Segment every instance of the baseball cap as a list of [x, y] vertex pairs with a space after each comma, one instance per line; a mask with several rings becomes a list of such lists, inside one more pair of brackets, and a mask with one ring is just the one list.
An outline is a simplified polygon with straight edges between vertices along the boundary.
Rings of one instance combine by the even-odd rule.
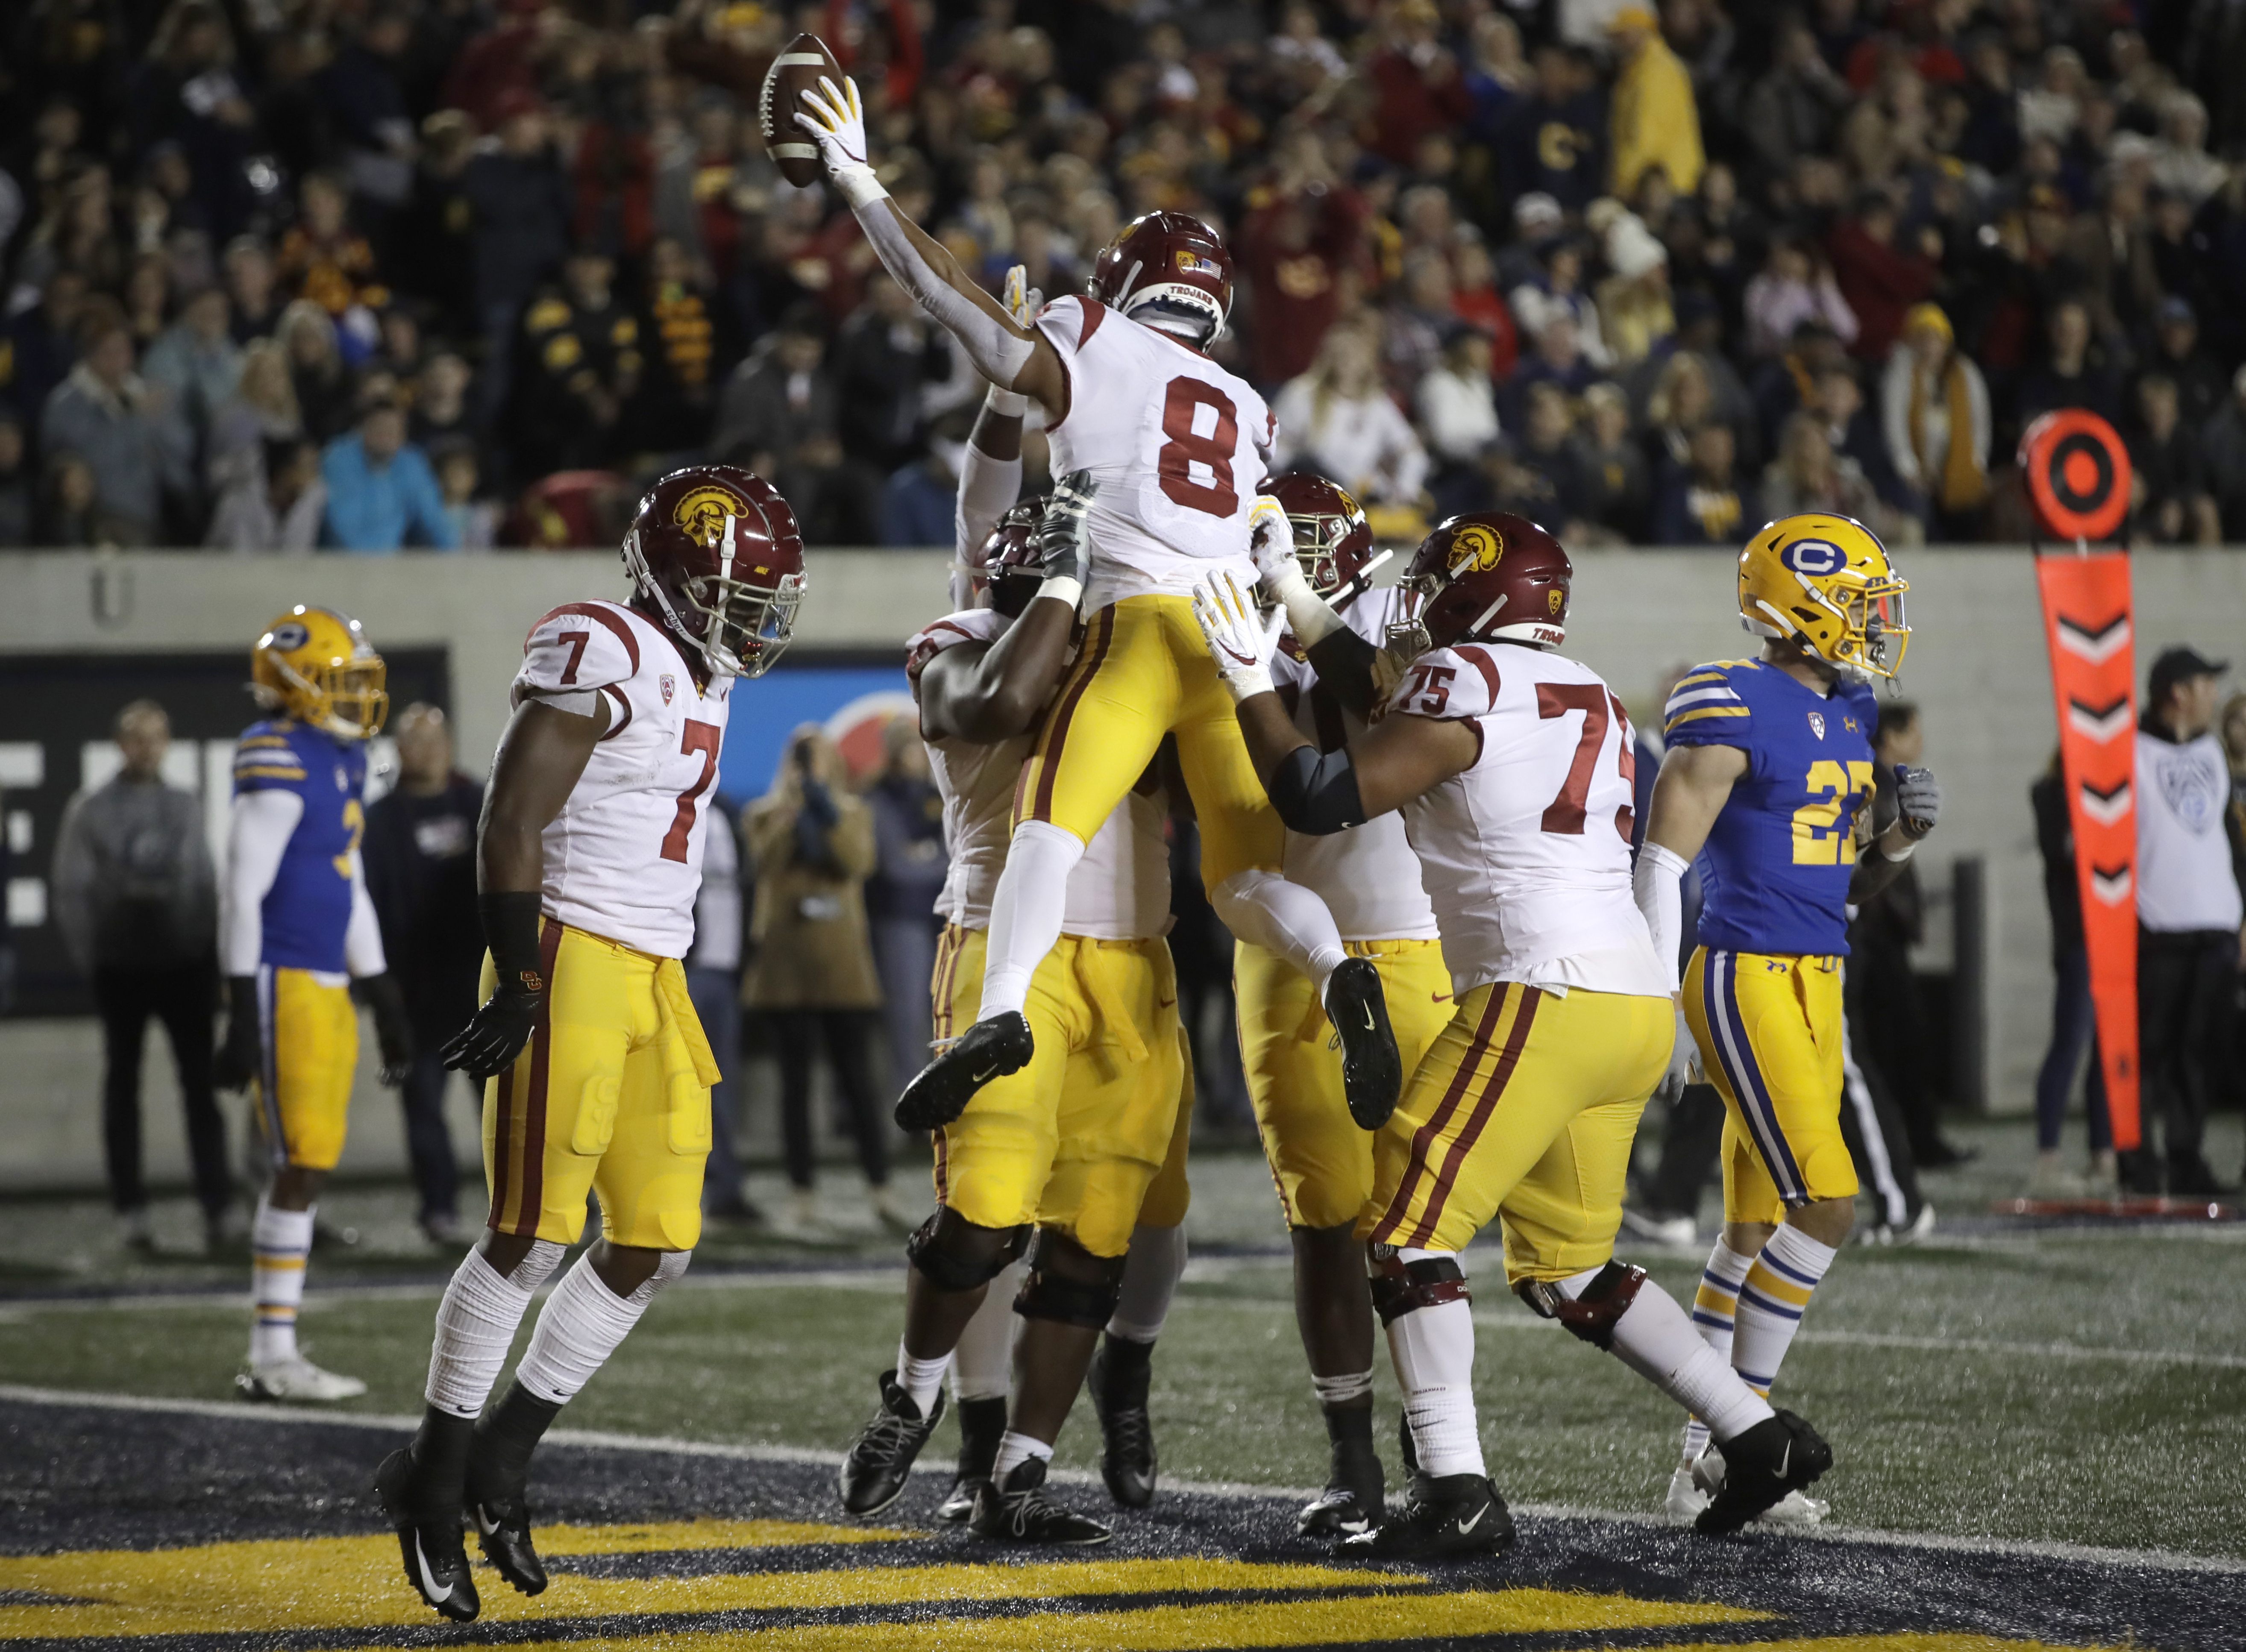
[[2203, 676], [2220, 676], [2229, 670], [2229, 662], [2211, 661], [2188, 645], [2178, 645], [2164, 650], [2154, 660], [2148, 675], [2147, 696], [2148, 704], [2157, 706], [2177, 683]]

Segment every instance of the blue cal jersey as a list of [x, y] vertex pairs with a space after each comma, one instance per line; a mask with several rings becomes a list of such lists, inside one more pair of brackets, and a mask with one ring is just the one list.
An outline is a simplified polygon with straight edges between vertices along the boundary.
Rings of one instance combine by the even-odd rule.
[[1760, 661], [1733, 661], [1699, 666], [1679, 681], [1664, 710], [1664, 735], [1670, 746], [1730, 745], [1745, 752], [1748, 764], [1714, 823], [1697, 865], [1704, 889], [1698, 940], [1711, 948], [1767, 954], [1846, 955], [1847, 894], [1856, 861], [1855, 826], [1873, 795], [1876, 703], [1868, 687], [1843, 681], [1827, 696]]
[[254, 724], [242, 735], [234, 764], [235, 794], [282, 789], [302, 797], [304, 807], [262, 906], [262, 961], [269, 966], [340, 973], [345, 972], [345, 936], [352, 906], [351, 858], [363, 835], [366, 753], [364, 743], [342, 741], [289, 720], [275, 718]]

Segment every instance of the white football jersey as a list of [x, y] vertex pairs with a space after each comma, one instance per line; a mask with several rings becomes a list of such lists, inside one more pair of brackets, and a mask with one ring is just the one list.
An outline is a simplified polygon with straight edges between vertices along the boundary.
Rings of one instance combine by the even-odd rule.
[[[996, 744], [979, 744], [956, 738], [925, 739], [933, 778], [943, 801], [950, 867], [935, 910], [949, 921], [970, 929], [988, 928], [990, 903], [1011, 842], [1011, 817], [1016, 785], [1036, 737], [1034, 731]], [[1069, 877], [1062, 928], [1066, 935], [1114, 940], [1158, 937], [1167, 933], [1171, 922], [1169, 868], [1163, 811], [1154, 799], [1128, 792], [1095, 835]], [[908, 661], [922, 663], [964, 642], [993, 642], [1011, 622], [992, 609], [970, 609], [934, 622], [908, 641]]]
[[1580, 663], [1522, 645], [1463, 644], [1424, 654], [1412, 663], [1383, 712], [1468, 723], [1478, 739], [1479, 753], [1467, 769], [1411, 802], [1403, 812], [1458, 994], [1494, 981], [1668, 997], [1670, 981], [1632, 896], [1630, 850], [1634, 768], [1630, 726], [1620, 702], [1598, 676]]
[[[1325, 901], [1344, 941], [1436, 938], [1438, 927], [1400, 812], [1392, 812], [1342, 832], [1326, 835], [1287, 834], [1283, 871], [1290, 880], [1311, 889]], [[1315, 669], [1290, 652], [1295, 641], [1287, 636], [1271, 661], [1273, 679], [1283, 699], [1291, 697], [1294, 726], [1323, 753], [1337, 751], [1364, 733], [1365, 724], [1318, 684]], [[1394, 587], [1368, 590], [1355, 598], [1339, 615], [1350, 629], [1378, 648], [1385, 646], [1387, 625], [1395, 614], [1399, 594]]]
[[1126, 597], [1155, 593], [1186, 595], [1199, 578], [1218, 568], [1228, 568], [1246, 588], [1256, 577], [1248, 553], [1248, 518], [1276, 432], [1269, 410], [1254, 389], [1196, 350], [1085, 296], [1069, 296], [1048, 303], [1035, 324], [1059, 354], [1071, 378], [1066, 417], [1047, 427], [1053, 476], [1089, 469], [1099, 485], [1088, 517], [1093, 562], [1082, 609], [1087, 614]]
[[718, 677], [700, 691], [684, 657], [664, 629], [622, 603], [596, 601], [565, 605], [547, 615], [530, 632], [511, 696], [566, 701], [596, 692], [609, 703], [609, 724], [562, 809], [543, 833], [543, 911], [569, 925], [658, 957], [684, 958], [691, 948], [706, 833], [712, 812], [705, 799], [716, 782], [732, 680]]

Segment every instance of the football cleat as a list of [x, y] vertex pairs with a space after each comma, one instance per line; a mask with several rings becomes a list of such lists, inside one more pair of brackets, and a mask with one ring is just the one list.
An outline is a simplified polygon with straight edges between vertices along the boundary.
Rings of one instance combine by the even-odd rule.
[[[1713, 1488], [1708, 1506], [1696, 1518], [1695, 1529], [1706, 1535], [1733, 1532], [1811, 1485], [1832, 1466], [1834, 1457], [1830, 1446], [1798, 1415], [1783, 1410], [1725, 1443], [1721, 1461], [1721, 1482]], [[1789, 1519], [1787, 1524], [1814, 1523]]]
[[852, 1444], [839, 1471], [838, 1484], [843, 1506], [852, 1515], [872, 1515], [890, 1506], [903, 1492], [913, 1465], [943, 1413], [945, 1402], [941, 1390], [926, 1417], [898, 1383], [893, 1369], [881, 1374], [881, 1404]]
[[1672, 1522], [1682, 1525], [1691, 1525], [1709, 1505], [1712, 1492], [1699, 1482], [1699, 1463], [1690, 1466], [1680, 1465], [1673, 1472], [1665, 1494], [1664, 1513]]
[[1392, 1113], [1399, 1098], [1403, 1072], [1379, 976], [1375, 964], [1364, 958], [1349, 958], [1333, 969], [1325, 989], [1324, 1007], [1342, 1047], [1344, 1090], [1350, 1113], [1361, 1128], [1371, 1131], [1380, 1129]]
[[986, 1480], [977, 1493], [970, 1529], [979, 1537], [999, 1541], [1045, 1545], [1092, 1546], [1110, 1541], [1113, 1533], [1107, 1526], [1061, 1507], [1049, 1499], [1043, 1490], [1048, 1465], [1043, 1458], [1030, 1458], [1011, 1470], [1002, 1480]]
[[909, 1132], [940, 1129], [957, 1118], [975, 1093], [994, 1078], [1016, 1072], [1027, 1064], [1034, 1053], [1034, 1037], [1024, 1016], [1017, 1010], [977, 1022], [915, 1076], [901, 1094], [893, 1115], [898, 1126]]
[[1302, 1510], [1297, 1519], [1297, 1534], [1317, 1538], [1347, 1539], [1371, 1530], [1385, 1516], [1384, 1475], [1380, 1461], [1368, 1441], [1348, 1439], [1335, 1442], [1327, 1486], [1319, 1496]]
[[525, 1595], [537, 1595], [548, 1587], [548, 1577], [534, 1547], [524, 1485], [500, 1472], [472, 1446], [466, 1472], [466, 1507], [474, 1524], [485, 1558], [510, 1586]]
[[1156, 1483], [1156, 1455], [1147, 1407], [1151, 1367], [1147, 1357], [1117, 1359], [1112, 1356], [1113, 1337], [1104, 1339], [1092, 1363], [1087, 1381], [1102, 1435], [1101, 1474], [1113, 1499], [1121, 1508], [1143, 1508], [1152, 1501]]
[[401, 1448], [386, 1457], [378, 1469], [375, 1485], [381, 1506], [398, 1533], [405, 1578], [427, 1605], [451, 1620], [466, 1622], [478, 1618], [480, 1604], [463, 1544], [459, 1510], [449, 1507], [436, 1516], [415, 1506], [415, 1465], [410, 1450]]
[[333, 1402], [361, 1396], [367, 1391], [364, 1381], [325, 1370], [298, 1354], [275, 1360], [251, 1363], [235, 1377], [236, 1388], [244, 1399], [262, 1402]]
[[1373, 1559], [1424, 1560], [1501, 1554], [1515, 1542], [1515, 1529], [1509, 1512], [1487, 1476], [1467, 1473], [1436, 1478], [1421, 1473], [1412, 1479], [1404, 1506], [1374, 1528], [1347, 1539], [1343, 1547], [1349, 1553]]
[[987, 1483], [1006, 1424], [1007, 1401], [1003, 1397], [960, 1400], [956, 1407], [962, 1438], [954, 1485], [936, 1511], [936, 1518], [948, 1523], [961, 1524], [971, 1517], [977, 1490]]
[[955, 1525], [965, 1522], [972, 1517], [977, 1499], [991, 1484], [989, 1475], [961, 1476], [956, 1479], [950, 1490], [935, 1511], [935, 1517], [940, 1520]]

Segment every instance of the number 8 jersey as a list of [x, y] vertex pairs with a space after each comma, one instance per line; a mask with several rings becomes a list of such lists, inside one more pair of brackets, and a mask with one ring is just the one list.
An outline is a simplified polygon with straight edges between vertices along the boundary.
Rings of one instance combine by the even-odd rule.
[[1382, 712], [1467, 723], [1477, 739], [1477, 757], [1465, 770], [1405, 806], [1405, 820], [1459, 996], [1493, 981], [1667, 998], [1670, 981], [1632, 896], [1630, 852], [1634, 768], [1630, 724], [1619, 702], [1599, 676], [1580, 663], [1524, 644], [1461, 643], [1419, 656]]
[[1083, 296], [1057, 299], [1038, 314], [1037, 327], [1059, 355], [1070, 377], [1069, 411], [1047, 431], [1054, 476], [1088, 469], [1100, 484], [1088, 518], [1094, 562], [1081, 611], [1088, 615], [1126, 597], [1152, 594], [1188, 595], [1194, 581], [1217, 568], [1228, 568], [1246, 588], [1256, 578], [1248, 553], [1248, 517], [1276, 432], [1272, 416], [1256, 391], [1200, 351]]
[[558, 815], [544, 829], [543, 911], [566, 924], [657, 957], [683, 958], [691, 947], [711, 790], [715, 785], [732, 678], [714, 678], [704, 691], [664, 630], [622, 603], [596, 601], [564, 605], [544, 616], [530, 632], [512, 692], [514, 704], [531, 698], [587, 716], [605, 700], [609, 726]]
[[1873, 794], [1876, 703], [1868, 686], [1843, 681], [1824, 695], [1766, 663], [1747, 659], [1699, 666], [1679, 680], [1664, 709], [1664, 737], [1670, 747], [1719, 744], [1739, 748], [1748, 763], [1712, 827], [1698, 863], [1704, 892], [1698, 940], [1710, 949], [1774, 955], [1846, 955], [1847, 896], [1856, 859], [1855, 828]]

